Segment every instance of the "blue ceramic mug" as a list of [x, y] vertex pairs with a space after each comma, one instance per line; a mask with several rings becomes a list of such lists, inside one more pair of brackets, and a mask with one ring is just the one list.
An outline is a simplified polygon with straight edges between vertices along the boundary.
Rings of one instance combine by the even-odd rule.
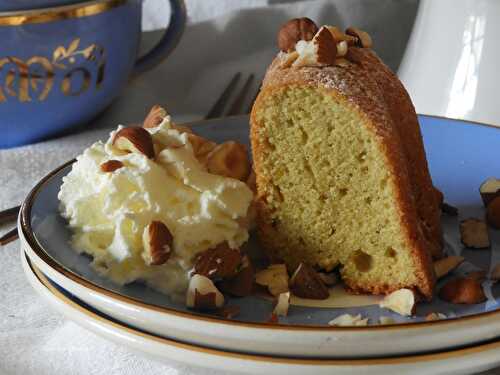
[[0, 122], [1, 136], [0, 149], [34, 142], [89, 121], [110, 104], [125, 86], [130, 76], [147, 70], [155, 66], [171, 52], [180, 38], [186, 21], [186, 12], [183, 0], [170, 0], [172, 10], [169, 27], [155, 48], [141, 58], [137, 59], [141, 30], [142, 0], [98, 0], [74, 3], [67, 5], [23, 11], [0, 12]]

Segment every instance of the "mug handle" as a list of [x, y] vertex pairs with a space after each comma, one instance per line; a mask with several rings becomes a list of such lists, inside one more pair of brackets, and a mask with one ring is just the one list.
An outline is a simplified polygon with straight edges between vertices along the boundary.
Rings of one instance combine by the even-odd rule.
[[136, 76], [155, 67], [157, 65], [171, 53], [180, 40], [185, 27], [187, 16], [184, 0], [169, 0], [171, 7], [171, 13], [169, 25], [161, 39], [154, 48], [136, 61], [133, 71], [133, 76]]

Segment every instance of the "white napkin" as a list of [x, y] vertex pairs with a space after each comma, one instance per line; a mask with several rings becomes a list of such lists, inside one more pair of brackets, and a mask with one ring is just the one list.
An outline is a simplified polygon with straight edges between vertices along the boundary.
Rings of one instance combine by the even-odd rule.
[[[375, 49], [395, 69], [402, 55], [416, 9], [416, 0], [339, 0], [309, 1], [279, 4], [264, 8], [234, 10], [243, 6], [252, 7], [265, 4], [265, 0], [246, 1], [212, 0], [188, 0], [189, 25], [181, 42], [170, 58], [159, 67], [133, 81], [114, 105], [94, 122], [72, 135], [38, 144], [0, 151], [0, 210], [21, 202], [36, 181], [63, 162], [72, 158], [97, 139], [106, 137], [109, 130], [119, 123], [133, 123], [142, 120], [151, 105], [159, 103], [167, 106], [177, 120], [201, 118], [208, 110], [235, 72], [256, 73], [256, 80], [253, 89], [257, 87], [267, 65], [276, 52], [275, 37], [278, 26], [293, 16], [309, 16], [321, 24], [357, 25], [370, 31], [375, 41]], [[25, 279], [19, 261], [19, 243], [15, 242], [0, 250], [0, 370], [0, 374], [46, 375], [61, 374], [89, 375], [96, 374], [149, 374], [210, 374], [214, 372], [176, 364], [166, 365], [134, 353], [88, 332], [54, 312], [38, 298]], [[163, 4], [166, 0], [147, 0], [152, 11], [144, 15], [148, 29], [164, 22]], [[160, 33], [146, 34], [144, 46], [152, 45]], [[0, 234], [11, 228], [0, 226]]]

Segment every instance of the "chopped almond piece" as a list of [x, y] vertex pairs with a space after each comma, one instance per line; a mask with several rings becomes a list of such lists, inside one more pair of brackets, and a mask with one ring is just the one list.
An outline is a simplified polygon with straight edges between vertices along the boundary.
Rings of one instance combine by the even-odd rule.
[[312, 42], [316, 47], [316, 59], [317, 63], [322, 64], [331, 65], [334, 63], [337, 52], [337, 46], [335, 41], [332, 35], [328, 30], [329, 29], [323, 26], [319, 30], [313, 38]]
[[113, 172], [123, 167], [124, 165], [121, 161], [117, 160], [108, 160], [100, 165], [100, 169], [102, 172], [109, 173]]
[[442, 313], [437, 312], [439, 313], [431, 312], [433, 313], [429, 313], [425, 318], [426, 321], [435, 321], [440, 320], [447, 319], [446, 315]]
[[489, 180], [484, 181], [481, 185], [479, 189], [481, 197], [483, 201], [485, 207], [487, 207], [491, 201], [493, 201], [496, 197], [500, 197], [500, 179], [492, 178], [487, 179]]
[[277, 298], [275, 306], [272, 312], [278, 316], [286, 316], [288, 315], [290, 296], [290, 292], [284, 292], [286, 293], [281, 293]]
[[147, 129], [150, 128], [154, 128], [159, 126], [167, 115], [167, 113], [164, 108], [158, 105], [154, 105], [146, 117], [144, 121], [142, 126]]
[[215, 310], [222, 307], [224, 304], [224, 297], [209, 278], [201, 275], [194, 275], [190, 280], [188, 289], [186, 295], [186, 305], [187, 307], [202, 311], [209, 310]]
[[354, 45], [358, 42], [358, 38], [354, 36], [345, 34], [338, 29], [339, 28], [335, 26], [331, 26], [327, 25], [329, 26], [325, 26], [330, 32], [337, 43], [343, 41], [347, 42], [348, 45]]
[[378, 304], [382, 308], [386, 308], [398, 313], [399, 314], [405, 316], [410, 316], [414, 314], [415, 306], [415, 295], [413, 291], [409, 289], [400, 289], [395, 291], [384, 297], [384, 299]]
[[187, 137], [190, 144], [193, 150], [194, 155], [200, 163], [204, 165], [206, 164], [209, 153], [216, 147], [216, 143], [215, 143], [193, 133], [188, 133]]
[[256, 283], [262, 286], [265, 286], [272, 295], [276, 296], [289, 290], [289, 278], [287, 270], [285, 264], [272, 264], [267, 268], [258, 272], [255, 276]]
[[465, 260], [465, 258], [461, 256], [449, 256], [444, 258], [443, 258], [434, 262], [434, 269], [436, 276], [438, 279], [445, 276], [459, 265]]
[[486, 248], [490, 248], [490, 241], [487, 226], [485, 222], [481, 220], [473, 218], [461, 221], [460, 226], [461, 240], [464, 245], [469, 248], [479, 249]]
[[281, 62], [280, 63], [280, 67], [284, 69], [291, 67], [292, 65], [299, 56], [298, 52], [296, 51], [292, 51], [294, 52], [286, 53], [281, 53], [280, 58]]
[[348, 35], [354, 36], [358, 38], [358, 46], [365, 48], [371, 48], [373, 44], [371, 36], [366, 32], [360, 29], [354, 27], [351, 27], [347, 28], [345, 33]]
[[343, 314], [327, 323], [331, 326], [367, 326], [368, 324], [368, 318], [362, 318], [361, 314], [355, 315], [347, 314]]

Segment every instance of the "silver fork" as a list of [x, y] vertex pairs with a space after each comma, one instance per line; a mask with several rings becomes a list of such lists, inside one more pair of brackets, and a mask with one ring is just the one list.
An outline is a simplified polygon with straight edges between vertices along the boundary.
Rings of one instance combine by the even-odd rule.
[[[242, 76], [242, 72], [237, 72], [232, 78], [224, 90], [213, 105], [205, 117], [205, 119], [211, 119], [224, 116], [230, 116], [248, 113], [250, 112], [254, 101], [260, 89], [260, 86], [251, 97], [248, 105], [244, 107], [245, 102], [249, 94], [254, 78], [254, 74], [249, 74], [239, 91], [234, 95], [233, 95]], [[0, 212], [0, 225], [6, 224], [11, 222], [15, 222], [18, 216], [20, 209], [20, 205]], [[16, 226], [0, 237], [0, 247], [18, 239], [18, 232]], [[228, 109], [224, 112], [232, 96], [235, 96]]]
[[254, 100], [258, 93], [259, 89], [252, 96], [248, 106], [244, 107], [245, 102], [248, 96], [254, 79], [254, 75], [253, 73], [248, 76], [240, 90], [236, 94], [225, 114], [224, 110], [227, 106], [233, 93], [237, 87], [242, 76], [242, 72], [237, 72], [232, 78], [224, 90], [214, 104], [205, 117], [205, 119], [209, 119], [226, 116], [231, 116], [241, 114], [249, 113]]

